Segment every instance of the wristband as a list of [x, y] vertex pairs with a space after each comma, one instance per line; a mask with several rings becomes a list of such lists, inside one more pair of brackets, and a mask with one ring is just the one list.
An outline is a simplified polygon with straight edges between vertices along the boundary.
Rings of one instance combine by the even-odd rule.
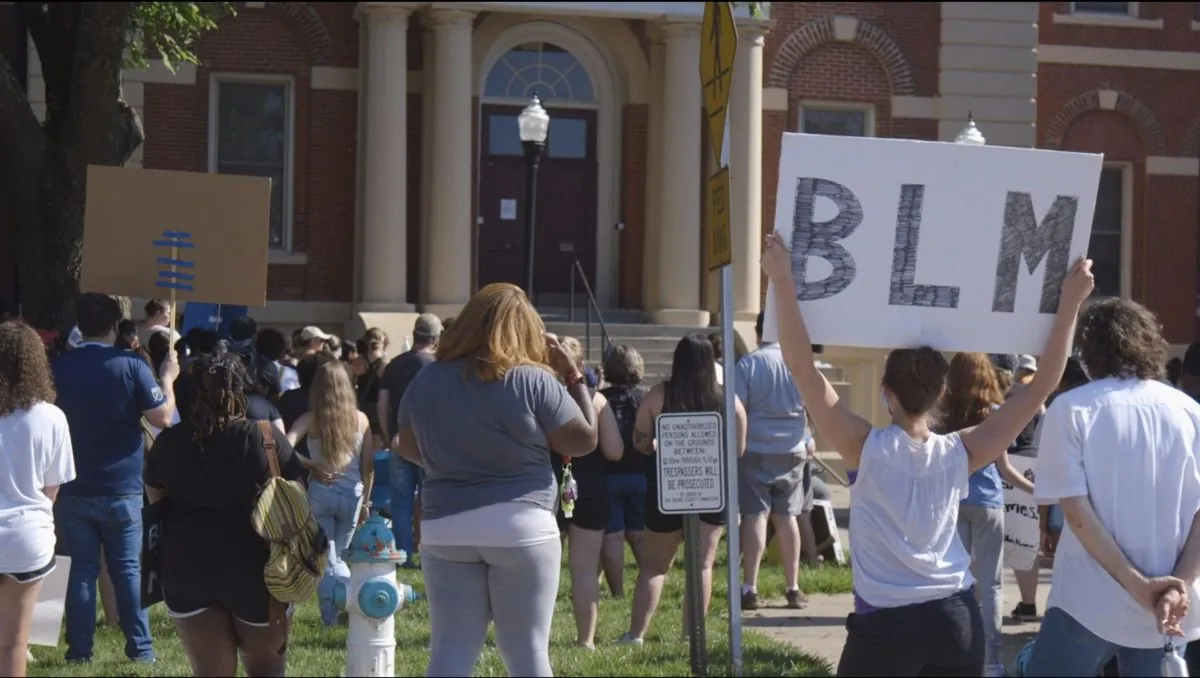
[[564, 379], [567, 388], [569, 389], [581, 383], [584, 379], [584, 375], [580, 372], [576, 371]]

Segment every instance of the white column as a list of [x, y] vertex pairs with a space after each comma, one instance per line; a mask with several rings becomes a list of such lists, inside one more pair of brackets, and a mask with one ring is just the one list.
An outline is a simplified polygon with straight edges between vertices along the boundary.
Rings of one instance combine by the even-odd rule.
[[709, 325], [710, 313], [702, 309], [701, 288], [701, 257], [702, 235], [701, 210], [701, 171], [705, 165], [701, 154], [702, 112], [701, 84], [699, 79], [700, 25], [676, 23], [664, 25], [665, 58], [663, 122], [663, 141], [660, 167], [662, 182], [659, 254], [653, 274], [658, 276], [658, 300], [649, 317], [654, 324], [700, 327]]
[[661, 153], [663, 132], [662, 113], [664, 102], [664, 68], [665, 50], [660, 29], [654, 28], [651, 33], [650, 60], [651, 89], [647, 130], [648, 147], [647, 152], [646, 200], [645, 233], [643, 255], [643, 308], [649, 310], [658, 308], [660, 299], [657, 272], [659, 257], [659, 243], [661, 231], [661, 195], [663, 187], [661, 168]]
[[434, 126], [434, 88], [436, 81], [434, 34], [429, 21], [425, 21], [422, 43], [423, 51], [421, 81], [421, 165], [419, 182], [420, 190], [420, 219], [421, 227], [419, 272], [420, 286], [420, 296], [419, 303], [424, 304], [428, 301], [430, 295], [428, 287], [431, 268], [431, 245], [434, 234], [430, 210], [433, 192], [432, 173], [434, 149], [432, 142]]
[[730, 150], [734, 317], [734, 321], [753, 321], [759, 310], [761, 296], [760, 257], [762, 238], [763, 47], [765, 43], [764, 30], [753, 27], [743, 27], [740, 32], [730, 103]]
[[366, 11], [368, 68], [366, 91], [365, 149], [364, 226], [361, 310], [377, 312], [404, 312], [414, 310], [407, 302], [407, 195], [405, 190], [408, 160], [407, 131], [407, 34], [411, 9], [391, 6], [376, 6]]
[[429, 252], [430, 263], [425, 310], [443, 316], [456, 315], [471, 295], [473, 218], [472, 213], [472, 72], [472, 30], [474, 13], [456, 10], [433, 10], [430, 15], [433, 24], [435, 69], [426, 71], [438, 80], [434, 90], [431, 177]]

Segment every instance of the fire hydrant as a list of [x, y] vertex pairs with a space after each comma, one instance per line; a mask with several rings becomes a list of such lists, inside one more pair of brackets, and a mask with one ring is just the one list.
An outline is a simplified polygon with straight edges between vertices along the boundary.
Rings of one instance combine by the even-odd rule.
[[418, 595], [410, 586], [396, 581], [396, 568], [407, 560], [407, 553], [395, 548], [392, 531], [382, 517], [373, 513], [354, 533], [350, 545], [344, 553], [344, 560], [349, 567], [349, 579], [335, 582], [331, 593], [335, 607], [349, 612], [349, 625], [347, 637], [346, 676], [394, 676], [395, 631], [394, 614], [406, 604], [418, 600]]

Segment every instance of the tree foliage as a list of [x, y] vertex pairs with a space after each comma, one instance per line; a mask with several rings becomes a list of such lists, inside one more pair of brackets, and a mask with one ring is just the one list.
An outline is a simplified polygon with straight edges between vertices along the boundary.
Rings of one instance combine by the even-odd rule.
[[130, 20], [130, 38], [125, 66], [129, 68], [145, 68], [151, 55], [157, 56], [169, 70], [175, 71], [175, 64], [182, 62], [197, 63], [197, 58], [192, 49], [196, 41], [205, 33], [216, 28], [219, 19], [236, 14], [233, 2], [140, 2], [136, 4]]
[[0, 223], [0, 243], [6, 242], [14, 249], [20, 299], [26, 317], [40, 326], [60, 329], [72, 319], [72, 301], [78, 295], [87, 165], [124, 165], [144, 140], [142, 126], [134, 110], [123, 100], [122, 69], [147, 67], [151, 59], [161, 59], [170, 70], [182, 62], [196, 62], [195, 43], [223, 17], [234, 13], [234, 2], [18, 2], [17, 6], [40, 62], [45, 98], [44, 117], [40, 122], [19, 75], [0, 54], [0, 204], [6, 208]]

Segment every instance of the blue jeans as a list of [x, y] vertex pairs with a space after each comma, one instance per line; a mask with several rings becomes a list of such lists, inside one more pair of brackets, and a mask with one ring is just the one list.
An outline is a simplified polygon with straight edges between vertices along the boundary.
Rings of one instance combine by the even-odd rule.
[[390, 506], [393, 532], [397, 548], [404, 551], [411, 561], [415, 554], [415, 542], [413, 528], [413, 521], [416, 496], [425, 476], [422, 468], [395, 455], [389, 461], [391, 499]]
[[608, 476], [608, 490], [610, 499], [609, 522], [606, 533], [611, 534], [625, 532], [640, 532], [645, 529], [644, 520], [645, 497], [647, 490], [647, 481], [644, 473], [635, 473], [631, 474], [612, 474]]
[[1036, 637], [1025, 675], [1046, 677], [1097, 676], [1102, 668], [1113, 656], [1117, 657], [1120, 676], [1161, 676], [1161, 663], [1164, 652], [1162, 647], [1148, 649], [1122, 647], [1104, 640], [1089, 631], [1081, 624], [1060, 608], [1050, 608], [1045, 614], [1039, 631]]
[[[308, 489], [310, 508], [314, 518], [324, 531], [329, 541], [329, 556], [325, 573], [323, 579], [342, 578], [348, 579], [350, 575], [349, 570], [343, 559], [343, 553], [349, 546], [356, 527], [358, 514], [362, 499], [360, 493], [353, 488], [339, 485], [329, 486], [313, 482]], [[332, 604], [332, 600], [321, 597], [321, 617], [328, 627], [336, 622], [337, 610]], [[328, 587], [330, 582], [323, 582], [322, 587]]]
[[56, 526], [71, 562], [65, 605], [67, 660], [87, 661], [92, 658], [96, 625], [97, 593], [101, 547], [105, 553], [107, 569], [114, 587], [121, 627], [126, 639], [125, 656], [140, 661], [152, 661], [155, 656], [146, 612], [140, 604], [143, 496], [134, 495], [86, 497], [59, 495], [54, 507]]

